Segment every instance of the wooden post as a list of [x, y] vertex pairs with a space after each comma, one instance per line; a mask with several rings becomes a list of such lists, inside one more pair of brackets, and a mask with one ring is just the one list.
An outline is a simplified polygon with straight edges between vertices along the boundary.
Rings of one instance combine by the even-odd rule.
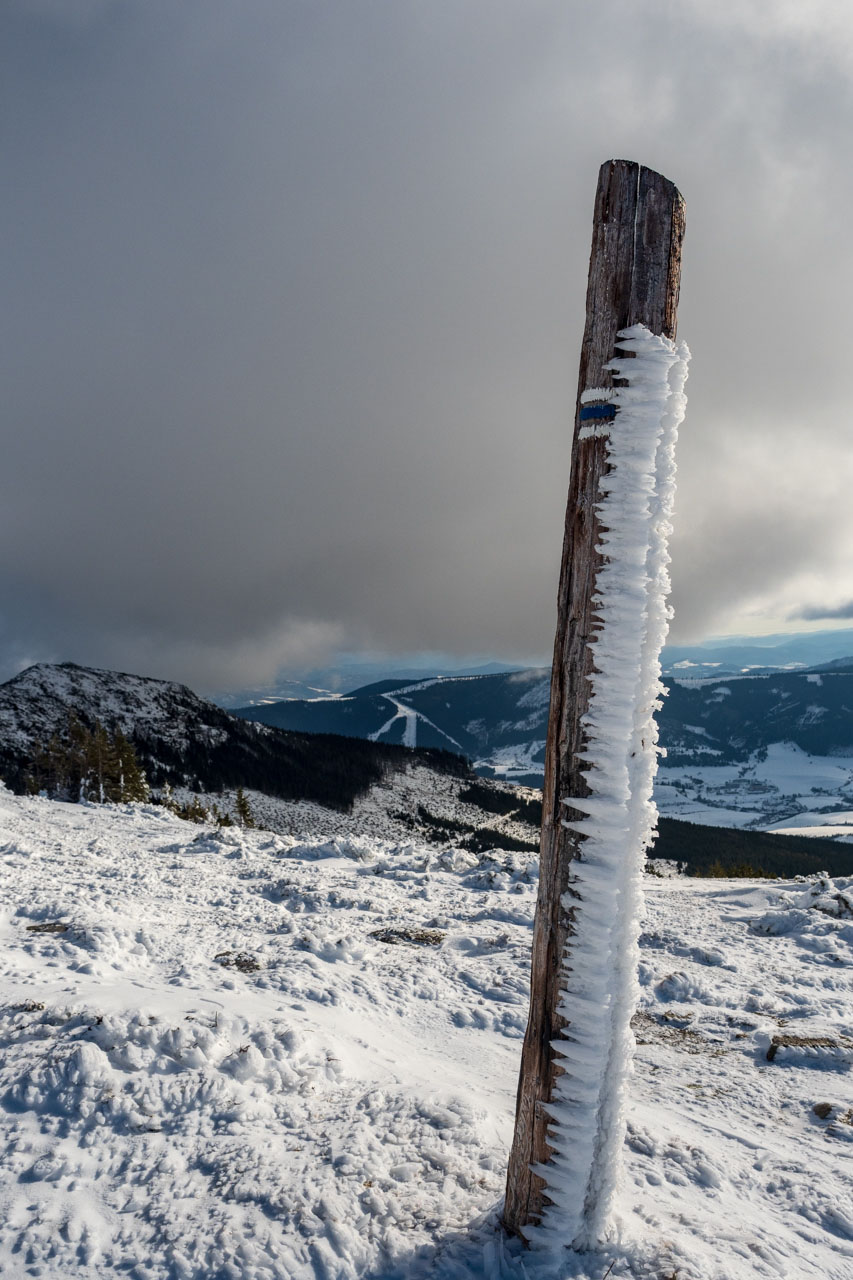
[[633, 162], [614, 160], [601, 166], [596, 199], [564, 540], [558, 599], [558, 617], [553, 660], [545, 769], [539, 889], [533, 940], [529, 1021], [523, 1048], [514, 1137], [509, 1163], [504, 1219], [507, 1228], [518, 1234], [525, 1225], [538, 1222], [543, 1208], [544, 1182], [529, 1166], [547, 1162], [552, 1152], [547, 1139], [548, 1118], [541, 1104], [551, 1102], [554, 1082], [561, 1071], [550, 1044], [563, 1027], [557, 1011], [563, 954], [572, 937], [572, 910], [564, 905], [571, 863], [580, 850], [584, 837], [563, 827], [561, 819], [577, 820], [585, 816], [561, 803], [564, 797], [589, 795], [579, 754], [584, 748], [583, 717], [588, 707], [593, 655], [588, 642], [594, 630], [592, 604], [601, 557], [597, 550], [601, 529], [596, 513], [600, 478], [607, 468], [605, 438], [589, 433], [579, 439], [580, 393], [589, 388], [610, 388], [614, 381], [607, 366], [614, 356], [617, 332], [640, 322], [656, 334], [675, 339], [685, 218], [684, 200], [674, 185], [662, 176]]

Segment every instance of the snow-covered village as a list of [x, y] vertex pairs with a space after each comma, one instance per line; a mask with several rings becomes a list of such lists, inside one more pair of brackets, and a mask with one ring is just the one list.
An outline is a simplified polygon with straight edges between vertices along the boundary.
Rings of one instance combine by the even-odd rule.
[[282, 0], [10, 0], [0, 13], [5, 311], [0, 495], [0, 1277], [23, 1280], [851, 1280], [853, 1260], [853, 470], [845, 361], [839, 358], [853, 259], [838, 228], [853, 197], [853, 170], [843, 164], [853, 117], [853, 10], [832, 0], [565, 5], [564, 0], [333, 0], [320, 6]]

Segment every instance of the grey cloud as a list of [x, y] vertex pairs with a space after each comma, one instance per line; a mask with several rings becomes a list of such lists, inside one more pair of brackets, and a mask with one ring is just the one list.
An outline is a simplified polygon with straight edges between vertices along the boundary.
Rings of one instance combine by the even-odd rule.
[[853, 618], [853, 600], [836, 607], [816, 605], [804, 607], [790, 615], [792, 620], [826, 620], [849, 619]]
[[677, 639], [686, 639], [761, 611], [790, 613], [807, 581], [810, 599], [827, 598], [819, 574], [847, 574], [840, 551], [850, 537], [842, 450], [847, 381], [837, 348], [853, 277], [836, 221], [853, 196], [845, 155], [852, 112], [848, 20], [831, 4], [808, 25], [760, 26], [751, 4], [708, 15], [702, 5], [522, 2], [305, 4], [92, 0], [66, 21], [52, 3], [11, 6], [0, 21], [4, 173], [16, 176], [0, 220], [7, 247], [4, 443], [0, 495], [1, 666], [44, 655], [139, 669], [209, 685], [256, 680], [342, 645], [503, 655], [550, 653], [594, 184], [600, 161], [623, 154], [665, 171], [687, 194], [688, 224], [680, 330], [694, 348], [673, 557]]

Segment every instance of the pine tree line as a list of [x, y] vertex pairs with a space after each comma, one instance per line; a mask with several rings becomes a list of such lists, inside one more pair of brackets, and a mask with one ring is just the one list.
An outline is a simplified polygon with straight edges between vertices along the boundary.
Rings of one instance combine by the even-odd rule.
[[221, 827], [231, 827], [236, 825], [242, 828], [254, 828], [256, 825], [249, 801], [242, 787], [237, 787], [234, 806], [236, 824], [229, 813], [220, 809], [215, 801], [211, 801], [209, 808], [205, 806], [198, 795], [193, 795], [192, 799], [180, 804], [174, 797], [171, 786], [166, 782], [163, 787], [159, 797], [159, 802], [177, 816], [185, 820], [201, 824], [207, 823]]
[[133, 745], [118, 728], [108, 732], [99, 721], [89, 731], [72, 712], [63, 731], [53, 733], [47, 743], [38, 744], [26, 776], [26, 789], [31, 794], [45, 793], [52, 798], [73, 801], [110, 802], [149, 801], [150, 790]]

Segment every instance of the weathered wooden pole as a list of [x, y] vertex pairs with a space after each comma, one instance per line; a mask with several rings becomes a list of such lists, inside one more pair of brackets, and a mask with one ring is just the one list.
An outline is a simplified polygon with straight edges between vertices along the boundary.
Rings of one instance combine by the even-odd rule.
[[[555, 1082], [562, 1071], [551, 1044], [565, 1026], [558, 1012], [562, 966], [567, 947], [571, 950], [574, 912], [568, 890], [572, 862], [580, 855], [585, 836], [564, 826], [563, 819], [582, 820], [585, 815], [564, 805], [565, 798], [589, 796], [582, 756], [585, 746], [584, 716], [589, 706], [593, 653], [588, 643], [595, 630], [593, 615], [597, 576], [603, 563], [600, 545], [602, 527], [596, 514], [600, 480], [608, 467], [605, 434], [581, 429], [581, 394], [589, 388], [610, 388], [615, 384], [608, 366], [615, 354], [616, 335], [628, 326], [644, 324], [653, 334], [675, 339], [685, 218], [684, 200], [674, 185], [661, 175], [632, 162], [614, 160], [601, 166], [597, 189], [572, 454], [570, 480], [558, 598], [558, 617], [553, 660], [544, 785], [539, 889], [533, 940], [530, 1008], [518, 1089], [515, 1133], [509, 1163], [504, 1218], [506, 1228], [517, 1233], [542, 1219], [546, 1183], [530, 1167], [547, 1163], [554, 1152], [548, 1142], [549, 1116], [542, 1104], [551, 1104]], [[587, 423], [594, 414], [588, 406], [583, 416]]]

